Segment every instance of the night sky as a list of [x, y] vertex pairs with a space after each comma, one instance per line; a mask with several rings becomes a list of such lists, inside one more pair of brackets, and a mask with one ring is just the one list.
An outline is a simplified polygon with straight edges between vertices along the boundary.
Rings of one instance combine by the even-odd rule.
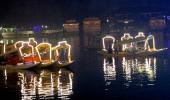
[[0, 23], [35, 23], [33, 24], [40, 23], [51, 23], [60, 22], [66, 19], [75, 18], [91, 17], [100, 16], [106, 16], [111, 15], [115, 13], [126, 12], [132, 12], [145, 11], [149, 10], [162, 11], [168, 10], [170, 0], [1, 0], [0, 6], [1, 10]]

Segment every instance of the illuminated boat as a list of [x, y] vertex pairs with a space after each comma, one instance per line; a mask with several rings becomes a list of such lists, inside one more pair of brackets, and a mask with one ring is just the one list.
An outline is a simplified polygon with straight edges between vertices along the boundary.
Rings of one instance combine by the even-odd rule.
[[67, 41], [61, 41], [57, 43], [59, 44], [58, 45], [54, 47], [53, 46], [52, 53], [53, 53], [52, 57], [54, 61], [58, 61], [57, 62], [56, 66], [59, 67], [59, 68], [68, 66], [72, 64], [73, 62], [71, 59], [71, 45], [68, 44]]
[[19, 55], [18, 53], [14, 53], [8, 54], [6, 56], [6, 63], [5, 65], [1, 65], [0, 68], [3, 69], [14, 70], [27, 69], [35, 67], [39, 65], [40, 64], [39, 62], [35, 62], [34, 59], [33, 51], [33, 47], [26, 42], [23, 42], [21, 47], [19, 49]]
[[[100, 52], [102, 55], [107, 56], [113, 56], [117, 57], [116, 56], [120, 57], [129, 56], [133, 57], [140, 56], [147, 56], [154, 55], [160, 53], [165, 50], [167, 50], [167, 48], [157, 49], [156, 49], [154, 36], [152, 35], [147, 36], [149, 37], [145, 37], [145, 35], [141, 32], [139, 32], [137, 36], [135, 36], [135, 40], [133, 40], [134, 38], [132, 36], [131, 37], [129, 33], [125, 33], [123, 37], [121, 37], [121, 41], [126, 41], [130, 40], [134, 42], [129, 42], [121, 44], [123, 43], [119, 42], [117, 43], [122, 46], [122, 51], [120, 52], [115, 53], [115, 52], [110, 53], [106, 52]], [[104, 46], [103, 44], [103, 51], [108, 51], [105, 48], [105, 44]], [[114, 51], [114, 44], [111, 45], [113, 45], [112, 47], [112, 51]], [[104, 39], [106, 39], [106, 37], [104, 37], [103, 39], [103, 43], [104, 45]], [[150, 42], [148, 41], [152, 40], [152, 41], [151, 45]]]
[[[101, 54], [106, 54], [110, 51], [107, 50], [111, 49], [110, 54], [113, 54], [114, 53], [114, 49], [115, 39], [113, 36], [107, 35], [106, 36], [102, 38], [102, 47], [103, 47], [101, 51], [97, 51]], [[106, 40], [111, 40], [112, 41], [111, 44], [107, 45], [106, 42]], [[108, 47], [109, 46], [111, 47]]]
[[50, 43], [41, 43], [39, 44], [35, 47], [37, 52], [40, 59], [41, 64], [40, 67], [43, 68], [54, 65], [55, 63], [56, 62], [52, 60], [52, 51], [51, 50], [52, 48]]

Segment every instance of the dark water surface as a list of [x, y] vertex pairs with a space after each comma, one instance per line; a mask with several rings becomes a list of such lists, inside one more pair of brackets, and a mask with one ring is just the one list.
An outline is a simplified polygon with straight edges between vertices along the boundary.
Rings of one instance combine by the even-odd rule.
[[37, 99], [61, 99], [66, 100], [70, 99], [75, 100], [85, 100], [83, 99], [89, 100], [93, 99], [114, 100], [126, 99], [147, 100], [151, 99], [168, 100], [170, 99], [170, 71], [169, 62], [168, 58], [164, 56], [152, 57], [123, 58], [105, 58], [97, 54], [95, 50], [90, 51], [84, 51], [80, 52], [78, 58], [77, 56], [76, 62], [67, 69], [47, 70], [31, 71], [25, 70], [27, 71], [22, 71], [14, 72], [7, 70], [0, 70], [0, 93], [1, 97], [5, 97], [7, 99], [13, 99], [11, 100], [20, 99], [24, 100]]

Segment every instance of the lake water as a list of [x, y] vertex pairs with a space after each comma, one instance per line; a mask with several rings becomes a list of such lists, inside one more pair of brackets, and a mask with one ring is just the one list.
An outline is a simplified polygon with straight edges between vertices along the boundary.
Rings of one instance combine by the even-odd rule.
[[95, 50], [91, 50], [89, 51], [81, 51], [74, 64], [69, 67], [69, 69], [46, 70], [32, 71], [27, 70], [23, 71], [14, 72], [7, 70], [0, 70], [0, 91], [1, 97], [5, 97], [7, 99], [20, 99], [24, 100], [37, 99], [56, 99], [69, 100], [67, 99], [76, 100], [80, 100], [84, 99], [88, 100], [95, 99], [111, 100], [116, 99], [116, 100], [125, 99], [135, 99], [140, 100], [138, 99], [144, 100], [149, 99], [170, 100], [170, 77], [169, 79], [170, 74], [170, 70], [168, 57], [163, 56], [153, 57], [124, 58], [105, 58], [98, 54], [97, 54]]
[[74, 56], [75, 63], [66, 69], [57, 69], [53, 70], [51, 69], [45, 70], [29, 71], [31, 70], [18, 71], [18, 72], [6, 70], [0, 70], [0, 94], [1, 98], [16, 100], [44, 99], [79, 100], [119, 100], [123, 99], [134, 100], [152, 100], [150, 99], [159, 100], [170, 100], [170, 67], [168, 53], [163, 53], [165, 54], [154, 57], [118, 58], [111, 57], [113, 58], [105, 58], [98, 54], [96, 50], [89, 50], [83, 49], [79, 43], [79, 38], [74, 38], [68, 39], [72, 42], [68, 42], [72, 45], [72, 52]]

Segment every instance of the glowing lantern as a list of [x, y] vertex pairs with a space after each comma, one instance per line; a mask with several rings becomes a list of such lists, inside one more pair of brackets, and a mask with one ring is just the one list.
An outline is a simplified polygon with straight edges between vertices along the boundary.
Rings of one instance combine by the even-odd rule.
[[[121, 37], [121, 41], [133, 39], [132, 35], [131, 37], [129, 33], [125, 33], [123, 37]], [[123, 44], [122, 47], [122, 51], [124, 51], [129, 48], [133, 46], [132, 43], [126, 43], [128, 44]]]
[[21, 47], [19, 49], [20, 54], [24, 62], [25, 63], [29, 62], [27, 63], [31, 62], [34, 62], [34, 53], [33, 55], [34, 51], [33, 47], [31, 44], [30, 46], [28, 42], [23, 42]]
[[61, 54], [59, 54], [59, 51], [63, 49], [68, 51], [67, 54], [68, 63], [69, 62], [71, 62], [71, 45], [68, 44], [67, 41], [62, 41], [58, 42], [58, 45], [57, 46], [53, 48], [54, 52], [54, 59], [57, 60], [59, 59], [60, 56], [61, 58]]
[[104, 51], [108, 51], [106, 50], [105, 41], [107, 39], [112, 39], [113, 43], [112, 41], [112, 50], [114, 50], [114, 46], [115, 38], [111, 36], [108, 35], [102, 38], [103, 48]]
[[40, 60], [42, 63], [43, 64], [49, 63], [52, 62], [52, 58], [51, 54], [52, 56], [51, 51], [51, 44], [49, 43], [41, 43], [36, 46], [36, 50], [40, 59]]

